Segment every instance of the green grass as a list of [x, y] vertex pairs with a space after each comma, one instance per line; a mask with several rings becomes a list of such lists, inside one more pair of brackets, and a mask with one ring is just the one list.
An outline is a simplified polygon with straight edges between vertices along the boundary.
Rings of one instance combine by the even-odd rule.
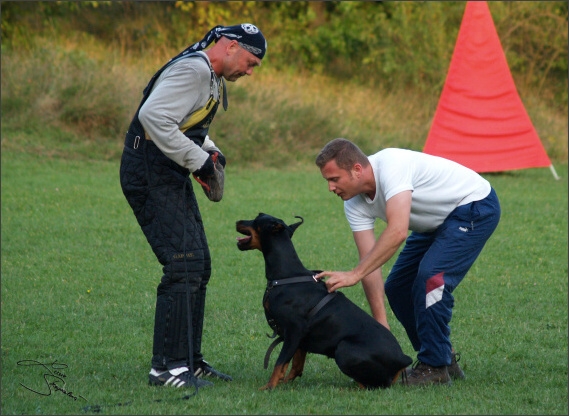
[[[532, 169], [488, 176], [502, 201], [502, 222], [456, 293], [456, 305], [452, 325], [454, 344], [462, 354], [461, 363], [468, 377], [452, 386], [409, 390], [398, 386], [388, 390], [362, 391], [327, 358], [309, 354], [303, 377], [272, 392], [257, 391], [268, 379], [271, 370], [263, 370], [263, 358], [270, 341], [261, 302], [265, 284], [263, 261], [260, 252], [240, 252], [235, 245], [235, 220], [252, 218], [261, 210], [292, 223], [296, 214], [306, 219], [293, 238], [302, 261], [310, 268], [345, 269], [355, 266], [357, 255], [340, 201], [329, 192], [315, 165], [291, 170], [228, 168], [224, 200], [210, 204], [199, 191], [198, 195], [213, 256], [213, 275], [208, 290], [203, 351], [210, 362], [235, 378], [231, 383], [218, 382], [186, 401], [179, 390], [148, 387], [147, 380], [152, 344], [155, 290], [162, 273], [120, 190], [117, 161], [63, 160], [44, 156], [2, 151], [2, 229], [2, 304], [2, 401], [2, 414], [78, 414], [87, 405], [100, 405], [104, 414], [567, 414], [567, 264], [567, 164], [555, 165], [562, 180], [555, 181], [548, 169]], [[63, 363], [67, 390], [86, 398], [75, 400], [57, 391], [43, 397], [21, 386], [45, 388], [40, 368], [17, 365], [20, 360]], [[392, 329], [407, 354], [415, 356], [401, 326], [388, 310]], [[368, 311], [360, 285], [342, 291]], [[279, 348], [270, 359], [273, 365]], [[385, 266], [386, 275], [393, 262]]]

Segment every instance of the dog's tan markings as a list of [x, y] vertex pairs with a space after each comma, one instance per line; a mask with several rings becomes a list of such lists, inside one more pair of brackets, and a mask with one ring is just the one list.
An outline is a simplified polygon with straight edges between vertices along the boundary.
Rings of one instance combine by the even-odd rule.
[[282, 380], [283, 382], [289, 363], [285, 363], [280, 365], [276, 365], [270, 378], [268, 383], [264, 386], [259, 389], [261, 390], [271, 390], [275, 388]]
[[307, 352], [300, 349], [298, 349], [295, 353], [292, 360], [292, 366], [290, 371], [284, 381], [285, 382], [293, 381], [296, 378], [302, 376], [304, 366], [306, 358]]
[[260, 237], [259, 239], [260, 232], [258, 229], [252, 228], [251, 231], [251, 247], [252, 249], [256, 249], [262, 251], [262, 248], [260, 242]]
[[402, 368], [404, 369], [399, 370], [395, 375], [391, 383], [391, 386], [395, 385], [395, 384], [403, 371], [406, 371], [406, 368]]

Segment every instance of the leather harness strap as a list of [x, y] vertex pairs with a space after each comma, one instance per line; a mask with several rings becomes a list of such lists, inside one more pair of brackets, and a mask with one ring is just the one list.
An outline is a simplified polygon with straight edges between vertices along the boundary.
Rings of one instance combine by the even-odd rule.
[[309, 319], [316, 315], [323, 307], [337, 295], [337, 292], [328, 293], [309, 313], [308, 316]]
[[267, 369], [270, 357], [271, 354], [273, 350], [278, 344], [284, 340], [283, 336], [279, 336], [272, 342], [267, 351], [265, 355], [264, 362], [264, 369]]
[[[319, 281], [313, 277], [315, 276], [302, 276], [300, 277], [290, 278], [282, 280], [276, 280], [270, 281], [267, 286], [267, 290], [268, 290], [275, 286], [286, 284], [299, 283], [312, 281], [317, 282]], [[307, 316], [309, 320], [316, 315], [323, 307], [337, 295], [337, 292], [329, 293], [314, 306], [309, 312]], [[264, 369], [267, 369], [270, 356], [273, 350], [278, 344], [284, 340], [284, 336], [280, 335], [271, 343], [265, 355], [264, 362]]]

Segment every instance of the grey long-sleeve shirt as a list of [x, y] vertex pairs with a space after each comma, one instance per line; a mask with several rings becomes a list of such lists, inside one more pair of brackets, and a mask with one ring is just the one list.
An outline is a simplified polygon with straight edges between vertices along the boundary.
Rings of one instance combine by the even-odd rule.
[[[208, 150], [220, 151], [208, 135], [201, 148], [185, 136], [180, 129], [194, 113], [205, 106], [210, 97], [212, 72], [209, 65], [200, 57], [192, 57], [182, 59], [165, 69], [156, 81], [150, 95], [139, 111], [139, 119], [145, 130], [148, 139], [152, 140], [165, 155], [177, 163], [193, 172], [201, 168], [208, 157]], [[220, 100], [220, 91], [219, 84], [221, 80], [214, 75], [213, 94], [216, 101]], [[205, 53], [199, 52], [203, 55], [207, 58]]]

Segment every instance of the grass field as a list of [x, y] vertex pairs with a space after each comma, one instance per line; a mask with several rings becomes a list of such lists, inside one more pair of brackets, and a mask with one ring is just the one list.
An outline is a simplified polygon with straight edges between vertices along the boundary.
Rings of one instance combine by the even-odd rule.
[[[329, 193], [315, 166], [292, 171], [228, 169], [225, 199], [215, 205], [198, 193], [213, 258], [213, 274], [208, 291], [203, 348], [207, 361], [235, 378], [231, 383], [218, 382], [185, 401], [180, 390], [148, 387], [147, 382], [152, 345], [155, 291], [162, 272], [120, 191], [117, 161], [75, 161], [3, 151], [1, 163], [2, 225], [1, 249], [2, 255], [1, 319], [2, 414], [557, 414], [567, 414], [568, 349], [567, 163], [555, 165], [562, 179], [556, 182], [547, 168], [486, 175], [502, 200], [502, 222], [456, 293], [456, 306], [452, 324], [453, 336], [467, 379], [446, 387], [411, 389], [396, 386], [388, 390], [362, 391], [327, 358], [309, 354], [303, 377], [272, 392], [257, 391], [268, 379], [271, 371], [263, 369], [263, 358], [270, 341], [265, 334], [270, 333], [261, 305], [265, 283], [262, 255], [258, 252], [240, 252], [235, 245], [235, 220], [252, 218], [261, 210], [292, 223], [296, 214], [306, 219], [293, 238], [300, 256], [308, 268], [349, 269], [355, 265], [357, 254], [339, 199]], [[408, 355], [415, 356], [402, 328], [390, 312], [390, 327]], [[346, 295], [368, 311], [361, 286], [342, 290]], [[50, 387], [43, 375], [50, 371], [65, 380], [65, 392]], [[386, 275], [393, 262], [383, 269]]]

